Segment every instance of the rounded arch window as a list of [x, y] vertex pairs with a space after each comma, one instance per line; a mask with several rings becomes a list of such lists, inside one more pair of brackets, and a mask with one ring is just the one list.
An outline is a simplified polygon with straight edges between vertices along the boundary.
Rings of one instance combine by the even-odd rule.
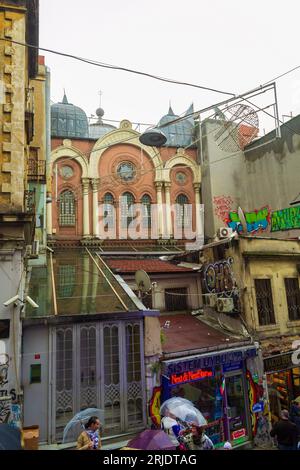
[[121, 199], [121, 209], [122, 227], [128, 227], [131, 222], [133, 221], [134, 217], [134, 207], [135, 199], [132, 193], [128, 192], [126, 192], [122, 194]]
[[136, 175], [136, 168], [134, 164], [130, 162], [126, 161], [128, 162], [123, 162], [118, 166], [117, 170], [117, 174], [122, 181], [125, 182], [130, 182], [134, 180]]
[[74, 226], [75, 224], [75, 197], [73, 192], [69, 190], [68, 190], [61, 192], [59, 199], [59, 225], [62, 226]]
[[107, 192], [104, 196], [104, 201], [103, 199], [104, 207], [104, 211], [105, 225], [105, 229], [112, 228], [113, 228], [114, 224], [114, 198], [112, 194]]
[[142, 222], [143, 228], [151, 228], [151, 198], [148, 194], [144, 194], [142, 197], [141, 201], [142, 207]]
[[180, 227], [188, 227], [191, 221], [190, 214], [190, 208], [189, 201], [188, 197], [184, 194], [179, 194], [176, 199], [176, 214], [177, 226]]

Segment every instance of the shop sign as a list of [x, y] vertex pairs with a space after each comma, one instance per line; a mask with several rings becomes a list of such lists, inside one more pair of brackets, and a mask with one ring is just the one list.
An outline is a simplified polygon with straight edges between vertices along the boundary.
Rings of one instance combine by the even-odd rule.
[[235, 440], [246, 436], [246, 429], [244, 428], [241, 429], [236, 431], [235, 430], [232, 434], [232, 440]]
[[229, 364], [225, 364], [223, 367], [223, 372], [229, 372], [238, 370], [242, 369], [242, 365], [243, 365], [242, 361], [240, 361], [238, 362]]
[[178, 375], [174, 374], [171, 375], [171, 385], [183, 384], [183, 383], [202, 379], [213, 376], [213, 374], [212, 370], [201, 370], [201, 369], [194, 372], [190, 371], [191, 372], [187, 372]]
[[220, 365], [226, 364], [228, 366], [235, 364], [244, 360], [251, 357], [255, 357], [257, 354], [257, 349], [253, 347], [246, 350], [231, 351], [227, 351], [219, 354], [208, 356], [199, 356], [182, 361], [178, 362], [170, 362], [166, 361], [164, 364], [167, 366], [167, 370], [165, 372], [169, 377], [173, 374], [182, 374], [185, 372], [196, 371], [202, 369], [210, 369]]
[[292, 367], [291, 352], [288, 353], [269, 357], [264, 359], [264, 369], [266, 373], [269, 373], [287, 369]]
[[255, 413], [263, 412], [264, 410], [264, 404], [262, 402], [254, 404], [252, 408], [252, 412]]

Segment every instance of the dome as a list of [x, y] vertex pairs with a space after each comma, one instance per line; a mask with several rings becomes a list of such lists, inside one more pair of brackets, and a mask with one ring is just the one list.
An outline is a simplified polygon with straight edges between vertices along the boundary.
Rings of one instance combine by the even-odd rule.
[[68, 103], [67, 98], [65, 93], [62, 102], [51, 105], [51, 133], [52, 137], [77, 138], [88, 138], [88, 120], [85, 112], [80, 108], [72, 104]]
[[[170, 105], [168, 113], [159, 120], [158, 126], [162, 132], [167, 136], [167, 142], [163, 145], [168, 146], [183, 148], [192, 144], [194, 139], [194, 135], [195, 127], [194, 121], [192, 117], [188, 117], [183, 120], [169, 125], [165, 125], [180, 117], [177, 115], [175, 115]], [[193, 112], [193, 106], [192, 104], [185, 114], [187, 115]]]
[[97, 139], [97, 140], [113, 130], [116, 130], [116, 127], [108, 124], [104, 124], [102, 120], [102, 118], [104, 115], [104, 111], [101, 107], [96, 110], [96, 114], [98, 117], [98, 121], [95, 123], [89, 125], [89, 137], [93, 139]]

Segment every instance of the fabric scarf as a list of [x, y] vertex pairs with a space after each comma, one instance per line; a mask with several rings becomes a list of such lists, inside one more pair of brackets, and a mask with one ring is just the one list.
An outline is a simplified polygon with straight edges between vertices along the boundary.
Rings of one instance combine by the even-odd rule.
[[93, 443], [93, 449], [98, 449], [99, 440], [99, 436], [98, 431], [94, 431], [88, 430], [86, 431], [90, 439]]

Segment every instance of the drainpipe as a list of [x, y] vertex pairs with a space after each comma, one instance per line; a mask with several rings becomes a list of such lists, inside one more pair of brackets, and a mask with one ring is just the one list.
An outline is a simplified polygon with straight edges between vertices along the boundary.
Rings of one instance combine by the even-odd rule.
[[[52, 235], [52, 229], [51, 234], [47, 232], [47, 226], [52, 227], [52, 203], [51, 174], [51, 120], [50, 93], [51, 79], [51, 75], [49, 67], [46, 67], [46, 90], [45, 94], [46, 106], [46, 189], [45, 208], [44, 229], [45, 247], [47, 244], [47, 235]], [[48, 218], [51, 219], [48, 225]]]

